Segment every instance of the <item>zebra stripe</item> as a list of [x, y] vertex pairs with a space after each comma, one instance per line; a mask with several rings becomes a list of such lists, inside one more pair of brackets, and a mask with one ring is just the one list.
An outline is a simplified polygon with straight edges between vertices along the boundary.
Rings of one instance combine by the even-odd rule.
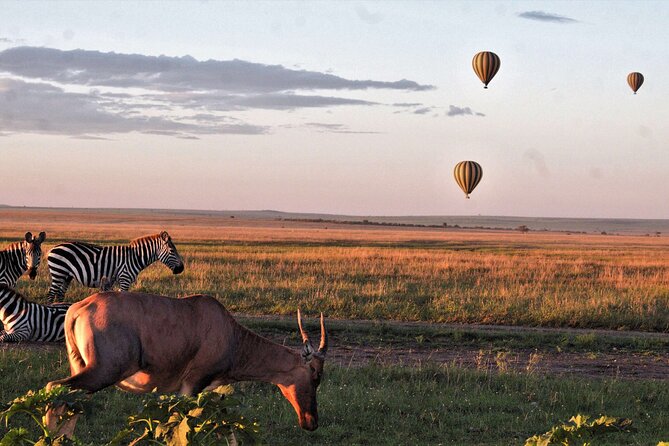
[[114, 283], [118, 283], [121, 291], [127, 291], [134, 282], [141, 271], [156, 261], [162, 262], [176, 274], [180, 273], [184, 270], [183, 262], [168, 233], [164, 231], [160, 233], [139, 238], [134, 240], [128, 245], [102, 246], [81, 242], [73, 242], [57, 245], [50, 252], [47, 259], [48, 266], [51, 274], [51, 284], [48, 296], [50, 300], [62, 299], [70, 284], [73, 279], [85, 286], [110, 288]]
[[30, 278], [34, 279], [37, 273], [37, 269], [41, 260], [41, 244], [47, 235], [43, 232], [38, 237], [34, 239], [31, 232], [25, 233], [25, 240], [21, 242], [13, 243], [5, 249], [0, 251], [0, 285], [6, 285], [11, 288], [15, 287], [18, 280], [26, 271], [30, 270]]
[[65, 338], [64, 329], [65, 314], [72, 303], [61, 303], [49, 305], [41, 305], [27, 300], [20, 294], [14, 290], [4, 285], [0, 285], [0, 319], [4, 326], [4, 330], [0, 331], [0, 342], [10, 342], [29, 341], [50, 342], [61, 341]]

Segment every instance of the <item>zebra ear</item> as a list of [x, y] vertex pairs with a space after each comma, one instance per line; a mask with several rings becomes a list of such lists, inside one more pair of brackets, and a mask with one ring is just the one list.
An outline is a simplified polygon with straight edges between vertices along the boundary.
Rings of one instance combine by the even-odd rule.
[[46, 233], [41, 231], [38, 237], [35, 241], [36, 243], [40, 244], [44, 241], [46, 237]]
[[25, 235], [25, 240], [30, 243], [33, 239], [32, 233], [31, 232], [27, 232]]
[[170, 238], [169, 234], [165, 231], [162, 231], [160, 235], [160, 236], [164, 241], [168, 241]]

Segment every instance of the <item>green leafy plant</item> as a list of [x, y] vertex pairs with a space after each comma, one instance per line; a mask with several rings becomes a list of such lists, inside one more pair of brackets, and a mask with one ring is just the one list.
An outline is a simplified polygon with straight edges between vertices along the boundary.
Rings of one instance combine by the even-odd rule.
[[258, 424], [232, 411], [240, 403], [230, 396], [233, 391], [232, 386], [222, 386], [212, 391], [205, 391], [194, 397], [150, 394], [144, 401], [144, 407], [139, 414], [130, 416], [128, 420], [128, 428], [120, 432], [108, 445], [113, 446], [124, 444], [137, 445], [161, 444], [171, 446], [257, 443]]
[[568, 422], [554, 427], [545, 434], [536, 435], [526, 440], [525, 446], [549, 446], [553, 445], [572, 446], [589, 446], [592, 439], [605, 434], [616, 432], [632, 432], [636, 430], [631, 426], [632, 420], [624, 418], [618, 418], [606, 416], [602, 416], [589, 422], [590, 416], [579, 414], [570, 418]]
[[0, 422], [5, 422], [5, 427], [9, 427], [10, 420], [19, 415], [27, 416], [37, 426], [39, 434], [37, 439], [34, 433], [24, 427], [13, 427], [0, 440], [0, 446], [29, 445], [43, 446], [48, 445], [74, 445], [79, 444], [78, 440], [54, 435], [48, 430], [44, 422], [44, 417], [48, 409], [54, 406], [58, 406], [64, 409], [57, 422], [57, 429], [73, 417], [84, 412], [88, 399], [85, 392], [78, 390], [72, 390], [62, 386], [58, 386], [50, 390], [42, 389], [35, 391], [29, 391], [25, 394], [15, 399], [7, 405], [0, 414]]

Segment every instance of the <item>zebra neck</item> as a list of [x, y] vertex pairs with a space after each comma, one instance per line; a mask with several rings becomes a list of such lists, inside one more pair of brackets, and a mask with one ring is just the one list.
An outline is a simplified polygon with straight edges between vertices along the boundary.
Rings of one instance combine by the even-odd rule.
[[25, 249], [22, 243], [17, 243], [10, 245], [6, 250], [0, 251], [0, 255], [4, 258], [6, 265], [11, 265], [17, 267], [16, 272], [24, 273], [27, 270], [26, 255]]
[[138, 243], [131, 246], [134, 253], [137, 261], [137, 265], [142, 269], [144, 269], [153, 263], [158, 260], [158, 243], [154, 240], [143, 240]]

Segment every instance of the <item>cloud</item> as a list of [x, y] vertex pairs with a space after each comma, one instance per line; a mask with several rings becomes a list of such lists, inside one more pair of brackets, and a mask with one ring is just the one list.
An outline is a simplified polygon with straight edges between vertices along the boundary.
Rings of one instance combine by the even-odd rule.
[[314, 129], [320, 133], [330, 133], [353, 134], [378, 134], [381, 132], [371, 131], [361, 131], [351, 130], [346, 126], [342, 124], [323, 123], [313, 122], [309, 122], [304, 124], [305, 127]]
[[518, 14], [518, 18], [519, 17], [531, 20], [546, 22], [565, 24], [578, 23], [579, 21], [575, 19], [555, 14], [542, 11], [526, 11]]
[[397, 107], [412, 107], [421, 106], [424, 104], [420, 103], [405, 102], [403, 103], [393, 103], [392, 106]]
[[374, 25], [380, 23], [385, 17], [380, 13], [373, 13], [369, 11], [366, 7], [362, 5], [358, 5], [355, 9], [357, 14], [360, 19], [366, 23]]
[[542, 177], [546, 177], [550, 176], [550, 172], [546, 164], [545, 159], [542, 153], [535, 149], [531, 149], [526, 151], [523, 155], [525, 159], [530, 160], [534, 168]]
[[101, 137], [97, 136], [87, 135], [77, 135], [70, 137], [74, 139], [89, 140], [112, 140], [109, 138]]
[[423, 108], [419, 108], [413, 111], [414, 114], [425, 114], [429, 113], [432, 109], [431, 107], [421, 107]]
[[[232, 113], [257, 109], [287, 111], [303, 108], [330, 108], [340, 106], [378, 106], [383, 104], [338, 94], [353, 95], [357, 90], [384, 89], [407, 91], [421, 91], [435, 88], [404, 79], [390, 82], [374, 80], [352, 80], [325, 73], [291, 69], [278, 65], [267, 65], [239, 60], [220, 61], [216, 60], [199, 61], [189, 56], [177, 57], [109, 53], [83, 50], [64, 51], [50, 48], [14, 47], [0, 52], [0, 87], [0, 94], [6, 99], [0, 106], [0, 131], [65, 134], [87, 139], [101, 134], [134, 132], [191, 138], [195, 135], [232, 133], [253, 135], [267, 133], [270, 127], [252, 124], [230, 117]], [[342, 133], [355, 131], [340, 127], [337, 132]], [[406, 102], [403, 106], [417, 106], [421, 104]], [[329, 90], [338, 92], [334, 95], [321, 92]], [[318, 94], [304, 93], [318, 89]]]
[[226, 123], [192, 124], [170, 116], [134, 116], [110, 111], [97, 94], [87, 94], [67, 92], [61, 88], [43, 83], [32, 83], [11, 79], [0, 79], [0, 131], [72, 135], [90, 139], [90, 134], [138, 132], [145, 133], [178, 135], [191, 133], [200, 134], [218, 134], [222, 133], [243, 134], [260, 134], [269, 131], [266, 127], [242, 123]]
[[475, 112], [469, 107], [461, 107], [450, 105], [447, 113], [446, 113], [448, 117], [461, 116], [469, 115], [480, 116], [485, 116], [485, 114], [479, 112]]
[[82, 50], [64, 51], [50, 48], [16, 47], [0, 52], [0, 69], [17, 76], [76, 85], [137, 88], [168, 92], [177, 91], [216, 91], [232, 93], [265, 93], [301, 90], [349, 90], [388, 89], [410, 91], [432, 90], [433, 86], [419, 84], [413, 81], [404, 79], [390, 82], [371, 80], [351, 80], [330, 74], [304, 70], [292, 70], [279, 65], [268, 65], [235, 59], [226, 61], [213, 60], [199, 61], [190, 56], [178, 57], [110, 53]]
[[25, 39], [13, 39], [5, 37], [0, 37], [0, 44], [20, 44], [25, 42]]

